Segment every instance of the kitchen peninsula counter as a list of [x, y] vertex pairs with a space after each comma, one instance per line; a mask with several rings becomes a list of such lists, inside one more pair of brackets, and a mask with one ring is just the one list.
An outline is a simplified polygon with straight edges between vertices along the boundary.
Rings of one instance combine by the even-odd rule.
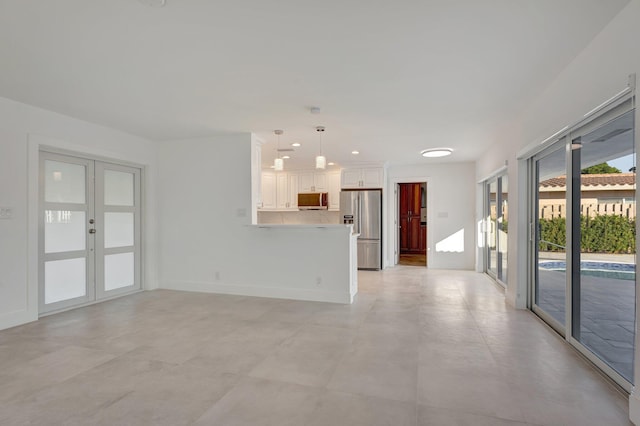
[[252, 239], [255, 243], [251, 250], [259, 250], [262, 254], [260, 264], [250, 266], [272, 271], [279, 271], [276, 282], [264, 283], [266, 288], [258, 294], [252, 286], [250, 295], [255, 295], [303, 300], [319, 301], [351, 304], [358, 290], [357, 281], [357, 234], [353, 234], [353, 224], [253, 224], [245, 226], [252, 235]]

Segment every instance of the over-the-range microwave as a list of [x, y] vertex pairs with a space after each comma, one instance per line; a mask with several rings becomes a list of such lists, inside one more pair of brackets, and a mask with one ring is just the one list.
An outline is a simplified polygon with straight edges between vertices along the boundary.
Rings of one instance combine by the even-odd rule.
[[298, 193], [298, 208], [301, 210], [324, 210], [328, 209], [328, 192], [321, 192], [319, 193]]

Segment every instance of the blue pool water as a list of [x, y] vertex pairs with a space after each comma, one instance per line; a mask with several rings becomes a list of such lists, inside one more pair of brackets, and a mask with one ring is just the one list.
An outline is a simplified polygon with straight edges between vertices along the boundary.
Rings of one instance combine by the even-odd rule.
[[[581, 274], [585, 275], [608, 278], [628, 280], [635, 280], [635, 264], [631, 263], [606, 262], [594, 261], [582, 261], [580, 264]], [[541, 261], [538, 266], [542, 269], [552, 271], [566, 271], [566, 261]]]

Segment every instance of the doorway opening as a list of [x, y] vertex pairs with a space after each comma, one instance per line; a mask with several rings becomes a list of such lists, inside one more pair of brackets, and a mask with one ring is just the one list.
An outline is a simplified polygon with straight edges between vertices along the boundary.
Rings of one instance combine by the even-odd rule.
[[427, 267], [427, 186], [426, 182], [413, 182], [411, 183], [399, 183], [397, 188], [398, 210], [397, 216], [398, 220], [398, 265], [415, 266]]

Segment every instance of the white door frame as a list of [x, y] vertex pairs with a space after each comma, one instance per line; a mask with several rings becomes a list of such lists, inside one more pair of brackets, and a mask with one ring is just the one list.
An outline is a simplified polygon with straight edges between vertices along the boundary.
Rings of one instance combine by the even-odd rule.
[[431, 178], [424, 176], [418, 177], [399, 177], [391, 178], [389, 184], [389, 194], [393, 194], [393, 202], [389, 203], [389, 208], [387, 214], [388, 220], [388, 229], [393, 230], [393, 239], [394, 243], [388, 245], [388, 254], [387, 252], [388, 265], [395, 266], [399, 255], [399, 246], [398, 217], [399, 207], [398, 188], [400, 183], [426, 183], [427, 189], [427, 262], [426, 267], [430, 267], [432, 263], [432, 233], [428, 231], [432, 220], [432, 195], [433, 191]]

